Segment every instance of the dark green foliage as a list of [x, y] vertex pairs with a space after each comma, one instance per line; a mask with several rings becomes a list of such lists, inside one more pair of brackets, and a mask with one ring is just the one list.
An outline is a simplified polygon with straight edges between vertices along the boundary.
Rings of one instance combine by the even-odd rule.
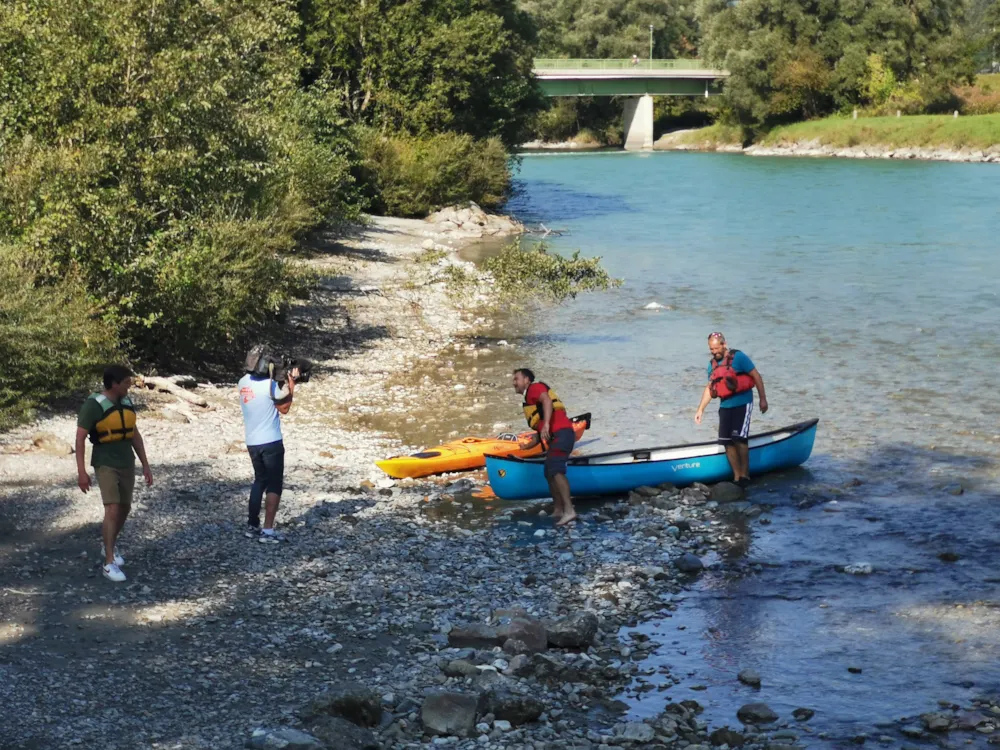
[[114, 329], [100, 319], [99, 312], [88, 299], [84, 286], [73, 272], [57, 282], [39, 284], [32, 264], [8, 247], [0, 247], [0, 395], [0, 430], [9, 428], [19, 421], [30, 416], [36, 407], [70, 395], [94, 382], [101, 366], [113, 357], [116, 338]]
[[540, 57], [596, 58], [629, 58], [634, 54], [646, 60], [650, 52], [650, 36], [649, 25], [653, 25], [653, 58], [696, 57], [699, 41], [699, 31], [696, 19], [694, 2], [689, 0], [622, 0], [618, 2], [603, 0], [522, 0], [520, 6], [534, 17], [538, 27]]
[[526, 135], [531, 116], [544, 102], [530, 75], [534, 29], [531, 19], [508, 0], [303, 0], [302, 7], [310, 77], [326, 81], [344, 95], [349, 113], [358, 122], [421, 135], [444, 132], [466, 134], [477, 138], [498, 137], [507, 145], [518, 144]]
[[[872, 98], [872, 54], [899, 85], [912, 87], [925, 110], [946, 105], [951, 85], [972, 75], [974, 48], [959, 28], [964, 11], [963, 0], [881, 0], [875, 3], [850, 0], [703, 0], [700, 10], [703, 34], [702, 57], [732, 73], [726, 84], [726, 103], [732, 116], [750, 135], [774, 125], [876, 103]], [[874, 90], [884, 103], [891, 98], [891, 92], [876, 85]]]
[[359, 129], [363, 179], [372, 192], [372, 208], [380, 213], [403, 216], [423, 216], [439, 208], [471, 199], [486, 208], [496, 208], [503, 202], [509, 189], [511, 176], [508, 155], [499, 139], [474, 140], [471, 136], [448, 133], [420, 137], [405, 135], [388, 136], [372, 129]]
[[356, 215], [349, 161], [337, 139], [335, 120], [322, 131], [312, 127], [330, 108], [321, 93], [297, 90], [301, 59], [295, 46], [298, 18], [286, 2], [227, 0], [211, 4], [187, 0], [169, 0], [153, 5], [141, 0], [31, 0], [0, 9], [0, 69], [16, 64], [26, 80], [2, 79], [5, 96], [0, 118], [0, 238], [39, 259], [42, 283], [78, 269], [89, 293], [123, 335], [132, 353], [142, 359], [195, 361], [223, 354], [288, 300], [290, 284], [280, 253], [292, 249], [295, 238], [331, 217], [342, 220]]

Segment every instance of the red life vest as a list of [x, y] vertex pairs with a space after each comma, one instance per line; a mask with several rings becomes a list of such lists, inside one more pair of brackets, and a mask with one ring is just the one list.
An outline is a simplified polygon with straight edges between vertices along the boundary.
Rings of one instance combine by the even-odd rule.
[[712, 360], [712, 371], [709, 381], [709, 387], [713, 398], [727, 399], [738, 394], [752, 390], [755, 385], [753, 378], [748, 374], [736, 372], [732, 365], [733, 359], [738, 350], [729, 350], [722, 361]]

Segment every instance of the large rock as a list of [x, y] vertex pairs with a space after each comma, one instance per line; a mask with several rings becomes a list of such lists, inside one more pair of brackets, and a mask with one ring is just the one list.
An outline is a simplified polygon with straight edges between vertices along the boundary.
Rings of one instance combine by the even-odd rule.
[[532, 652], [542, 652], [546, 650], [548, 645], [548, 636], [545, 627], [539, 621], [526, 617], [514, 617], [508, 622], [502, 623], [496, 629], [497, 639], [501, 645], [508, 640], [520, 641]]
[[340, 717], [325, 716], [320, 718], [309, 727], [310, 732], [329, 747], [338, 750], [380, 750], [380, 744], [373, 733], [368, 729], [356, 725]]
[[726, 726], [715, 730], [710, 734], [709, 739], [712, 744], [716, 746], [727, 745], [731, 748], [738, 747], [742, 747], [745, 743], [745, 737], [740, 733], [730, 729]]
[[450, 647], [473, 647], [478, 648], [502, 645], [506, 638], [499, 638], [497, 628], [479, 623], [472, 623], [453, 627], [448, 636], [448, 642]]
[[655, 730], [650, 725], [640, 722], [630, 722], [621, 726], [616, 733], [617, 737], [620, 741], [647, 744], [652, 743], [656, 737]]
[[709, 499], [722, 503], [739, 501], [745, 497], [745, 491], [738, 485], [731, 482], [721, 482], [713, 486], [709, 495]]
[[643, 497], [650, 498], [660, 495], [662, 491], [657, 488], [649, 486], [640, 486], [634, 490], [635, 493]]
[[779, 720], [777, 715], [766, 703], [751, 703], [743, 706], [738, 710], [737, 715], [738, 719], [744, 723], [749, 724], [760, 724], [769, 723]]
[[475, 727], [479, 701], [479, 697], [473, 694], [448, 691], [434, 691], [427, 695], [421, 709], [421, 719], [427, 733], [444, 736], [469, 737], [473, 732]]
[[326, 746], [311, 734], [293, 728], [282, 728], [272, 730], [258, 729], [253, 732], [249, 745], [255, 750], [327, 750]]
[[70, 443], [49, 432], [42, 432], [35, 434], [32, 438], [32, 443], [35, 450], [44, 454], [54, 456], [66, 456], [74, 453], [74, 449]]
[[382, 709], [380, 696], [374, 691], [358, 683], [343, 683], [334, 687], [311, 702], [300, 714], [305, 718], [324, 716], [334, 716], [343, 718], [359, 726], [372, 727], [377, 725], [381, 717]]
[[675, 566], [680, 572], [692, 574], [701, 572], [704, 567], [702, 560], [697, 556], [691, 553], [684, 553], [681, 557], [674, 561]]
[[923, 724], [926, 729], [933, 732], [947, 732], [951, 725], [951, 714], [937, 712], [924, 714], [920, 717]]
[[599, 624], [598, 619], [592, 612], [580, 612], [552, 621], [546, 621], [545, 626], [549, 645], [561, 648], [586, 648], [592, 644], [597, 633]]
[[494, 690], [482, 696], [482, 709], [484, 713], [492, 713], [496, 719], [509, 721], [514, 727], [537, 720], [545, 709], [544, 703], [531, 696], [521, 695], [503, 690]]
[[[581, 681], [581, 674], [578, 669], [548, 654], [535, 653], [531, 658], [531, 662], [525, 670], [539, 680], [545, 682], [562, 684], [568, 682], [572, 683]], [[521, 676], [520, 669], [517, 674]]]

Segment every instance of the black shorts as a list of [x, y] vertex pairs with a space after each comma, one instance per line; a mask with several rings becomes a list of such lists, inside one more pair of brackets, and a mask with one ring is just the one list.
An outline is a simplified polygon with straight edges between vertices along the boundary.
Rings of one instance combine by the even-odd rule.
[[546, 454], [544, 468], [544, 476], [549, 479], [558, 474], [565, 475], [568, 459], [573, 450], [575, 443], [575, 431], [570, 428], [564, 428], [553, 433]]
[[267, 444], [247, 447], [253, 466], [255, 478], [253, 490], [268, 494], [272, 493], [280, 496], [283, 491], [284, 457], [284, 449], [282, 440]]
[[719, 409], [719, 443], [744, 443], [748, 442], [753, 404], [752, 402], [742, 406]]

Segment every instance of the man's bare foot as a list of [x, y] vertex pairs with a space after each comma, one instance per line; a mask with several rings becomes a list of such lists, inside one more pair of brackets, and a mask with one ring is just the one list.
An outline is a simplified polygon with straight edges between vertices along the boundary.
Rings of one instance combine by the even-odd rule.
[[564, 526], [570, 523], [575, 521], [577, 519], [577, 515], [575, 511], [571, 511], [570, 513], [562, 517], [555, 525], [558, 526]]

